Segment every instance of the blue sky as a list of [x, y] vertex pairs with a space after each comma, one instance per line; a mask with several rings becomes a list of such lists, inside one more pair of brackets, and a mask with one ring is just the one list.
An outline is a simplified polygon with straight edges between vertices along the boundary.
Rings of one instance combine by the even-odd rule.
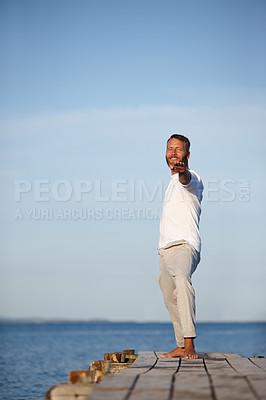
[[[197, 299], [198, 320], [265, 320], [265, 263], [263, 255], [265, 233], [265, 184], [265, 110], [266, 30], [265, 25], [266, 3], [259, 0], [203, 1], [17, 1], [1, 1], [1, 91], [0, 104], [1, 126], [1, 297], [0, 316], [80, 319], [105, 318], [112, 320], [169, 320], [158, 285], [159, 261], [157, 251], [159, 224], [158, 214], [162, 205], [161, 188], [166, 189], [170, 176], [164, 158], [166, 140], [174, 132], [180, 132], [188, 136], [192, 142], [190, 166], [202, 176], [205, 187], [201, 225], [203, 245], [202, 260], [194, 276]], [[15, 198], [23, 184], [29, 186], [18, 202]], [[80, 185], [88, 191], [80, 195]], [[81, 218], [82, 212], [89, 213], [86, 219]], [[71, 215], [63, 219], [62, 215], [67, 212]]]

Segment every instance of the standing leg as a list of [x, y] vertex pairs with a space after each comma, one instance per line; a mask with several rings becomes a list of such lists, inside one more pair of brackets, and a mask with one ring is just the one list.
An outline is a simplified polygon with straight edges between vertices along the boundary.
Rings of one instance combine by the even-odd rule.
[[175, 288], [176, 288], [174, 280], [169, 273], [165, 264], [164, 257], [163, 253], [160, 256], [160, 269], [159, 284], [163, 294], [164, 300], [165, 305], [168, 310], [174, 329], [176, 342], [178, 347], [184, 348], [184, 341], [181, 324], [179, 318], [177, 307], [177, 301], [175, 293]]
[[174, 327], [177, 321], [177, 327], [175, 331], [177, 335], [177, 342], [178, 346], [184, 347], [183, 354], [179, 347], [171, 352], [164, 355], [164, 357], [177, 357], [196, 358], [198, 357], [194, 350], [193, 340], [196, 336], [195, 329], [195, 293], [191, 281], [191, 275], [195, 270], [199, 261], [199, 255], [194, 248], [187, 243], [175, 246], [161, 251], [163, 258], [163, 265], [167, 271], [172, 281], [172, 284], [165, 285], [164, 291], [167, 291], [164, 295], [165, 302], [170, 314]]

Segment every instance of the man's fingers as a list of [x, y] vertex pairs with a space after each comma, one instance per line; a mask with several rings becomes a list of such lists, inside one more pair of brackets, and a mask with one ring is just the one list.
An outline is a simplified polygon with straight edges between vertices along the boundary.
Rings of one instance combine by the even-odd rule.
[[171, 169], [174, 169], [185, 168], [185, 164], [182, 162], [175, 164], [171, 166]]

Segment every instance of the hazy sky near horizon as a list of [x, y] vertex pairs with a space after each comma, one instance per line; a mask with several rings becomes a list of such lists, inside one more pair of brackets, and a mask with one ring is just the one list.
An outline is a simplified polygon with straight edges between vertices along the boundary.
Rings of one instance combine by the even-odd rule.
[[266, 320], [265, 294], [266, 272], [263, 250], [266, 235], [265, 222], [265, 172], [266, 112], [265, 108], [266, 34], [266, 3], [262, 0], [159, 0], [102, 0], [12, 1], [2, 0], [0, 4], [1, 78], [0, 112], [1, 120], [1, 264], [0, 317], [17, 318], [55, 318], [165, 321], [169, 320], [158, 284], [159, 258], [157, 251], [159, 232], [159, 218], [164, 192], [170, 179], [170, 173], [165, 162], [165, 142], [174, 131], [187, 135], [191, 141], [190, 167], [201, 175], [205, 188], [201, 220], [202, 260], [193, 278], [197, 302], [197, 318], [203, 321]]

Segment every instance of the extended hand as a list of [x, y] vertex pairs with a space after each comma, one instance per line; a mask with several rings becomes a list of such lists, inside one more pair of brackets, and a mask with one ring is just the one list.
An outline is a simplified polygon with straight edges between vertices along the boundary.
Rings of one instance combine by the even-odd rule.
[[185, 172], [186, 170], [186, 164], [184, 162], [180, 161], [175, 161], [174, 163], [169, 165], [171, 169], [172, 173], [172, 174], [181, 173], [181, 174]]

